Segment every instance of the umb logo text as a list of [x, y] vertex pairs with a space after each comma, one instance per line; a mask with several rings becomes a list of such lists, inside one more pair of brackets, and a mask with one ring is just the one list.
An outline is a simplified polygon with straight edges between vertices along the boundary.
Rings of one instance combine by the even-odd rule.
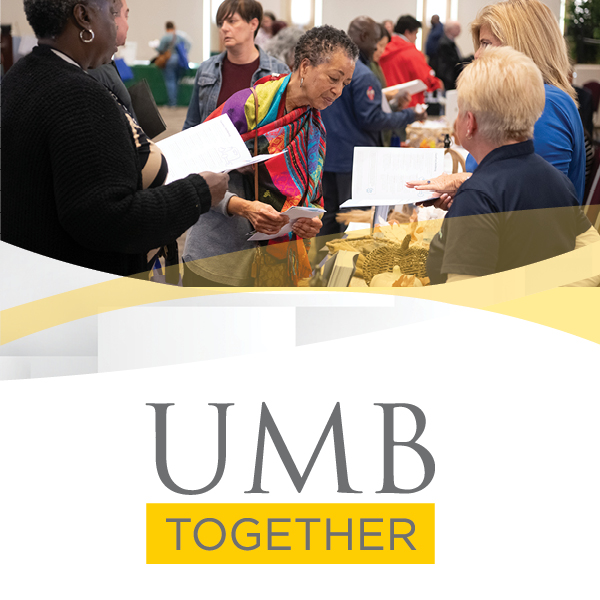
[[[147, 504], [147, 563], [434, 563], [434, 505], [398, 503], [282, 504], [206, 504]], [[357, 483], [350, 481], [341, 405], [335, 405], [307, 464], [303, 471], [297, 465], [266, 403], [262, 403], [251, 484], [244, 494], [269, 494], [263, 483], [265, 442], [268, 435], [296, 491], [301, 494], [326, 441], [331, 435], [337, 482], [337, 494], [360, 494], [366, 492], [399, 496], [419, 492], [430, 484], [436, 472], [433, 455], [419, 442], [426, 425], [425, 413], [416, 405], [401, 403], [376, 403], [373, 410], [380, 410], [382, 417], [381, 433], [383, 478], [379, 490], [361, 490]], [[227, 454], [227, 423], [232, 403], [213, 403], [217, 413], [216, 468], [212, 479], [193, 489], [179, 485], [170, 475], [167, 453], [168, 409], [174, 404], [148, 404], [154, 408], [156, 435], [155, 458], [157, 474], [164, 487], [177, 494], [191, 496], [207, 494], [218, 486], [226, 470]], [[406, 489], [396, 482], [395, 448], [408, 448], [417, 455], [423, 466], [423, 479], [418, 485]], [[415, 432], [410, 440], [394, 439], [394, 422], [402, 414], [415, 422]]]

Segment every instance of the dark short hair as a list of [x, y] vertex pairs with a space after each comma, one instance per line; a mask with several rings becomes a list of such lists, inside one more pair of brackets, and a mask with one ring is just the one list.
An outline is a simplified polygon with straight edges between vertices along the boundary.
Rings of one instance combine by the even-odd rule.
[[73, 8], [78, 4], [88, 5], [93, 1], [97, 2], [100, 0], [24, 0], [24, 9], [27, 19], [38, 39], [57, 37], [63, 31], [69, 18], [73, 13]]
[[359, 50], [356, 45], [345, 32], [328, 25], [312, 28], [301, 37], [296, 46], [295, 55], [294, 70], [297, 70], [304, 59], [308, 59], [311, 65], [315, 66], [327, 61], [333, 53], [339, 50], [344, 51], [351, 60], [355, 62], [358, 58], [359, 54]]
[[170, 21], [167, 21], [165, 25], [165, 29], [169, 30], [170, 29], [175, 29], [175, 25], [174, 22]]
[[399, 34], [404, 34], [407, 30], [411, 32], [415, 31], [422, 27], [422, 23], [413, 17], [409, 15], [404, 15], [399, 18], [394, 28], [394, 31]]
[[[217, 24], [221, 23], [236, 13], [238, 13], [243, 20], [249, 23], [254, 19], [258, 19], [259, 26], [262, 20], [263, 14], [262, 4], [255, 0], [225, 0], [219, 7], [217, 11], [216, 18]], [[258, 30], [258, 26], [254, 34], [256, 36]]]
[[268, 17], [272, 20], [275, 21], [277, 20], [274, 14], [275, 13], [273, 13], [269, 11], [264, 11], [263, 13], [263, 17]]

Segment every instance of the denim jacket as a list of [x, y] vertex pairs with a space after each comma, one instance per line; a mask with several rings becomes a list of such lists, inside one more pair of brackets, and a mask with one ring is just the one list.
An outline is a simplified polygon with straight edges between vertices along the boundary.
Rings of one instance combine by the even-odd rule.
[[[226, 55], [226, 51], [207, 60], [200, 65], [196, 75], [192, 96], [183, 128], [184, 130], [202, 123], [216, 108], [222, 80], [222, 63]], [[274, 73], [283, 74], [290, 73], [287, 65], [265, 53], [261, 48], [257, 47], [259, 51], [259, 69], [252, 75], [251, 85], [261, 78]]]

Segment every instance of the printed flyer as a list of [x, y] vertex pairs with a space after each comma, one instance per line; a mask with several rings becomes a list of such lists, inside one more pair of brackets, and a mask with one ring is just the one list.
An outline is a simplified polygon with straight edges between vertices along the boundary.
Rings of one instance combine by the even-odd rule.
[[334, 597], [587, 598], [597, 593], [598, 416], [597, 370], [600, 336], [598, 289], [559, 288], [575, 269], [594, 270], [600, 257], [588, 248], [549, 261], [476, 281], [419, 289], [393, 288], [370, 292], [301, 290], [191, 290], [102, 274], [49, 259], [2, 243], [3, 274], [1, 347], [4, 475], [3, 587], [8, 598], [199, 597]]

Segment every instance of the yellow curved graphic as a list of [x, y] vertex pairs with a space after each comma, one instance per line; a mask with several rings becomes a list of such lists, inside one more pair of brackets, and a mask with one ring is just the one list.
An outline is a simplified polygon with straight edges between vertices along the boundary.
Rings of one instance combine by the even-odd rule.
[[328, 291], [351, 293], [372, 293], [412, 297], [486, 310], [538, 323], [600, 343], [600, 288], [563, 288], [559, 287], [600, 273], [600, 242], [554, 258], [518, 269], [456, 283], [420, 288], [185, 288], [158, 284], [133, 278], [121, 278], [67, 292], [1, 311], [0, 346], [34, 333], [62, 324], [95, 315], [120, 309], [191, 297], [287, 290], [307, 292]]

